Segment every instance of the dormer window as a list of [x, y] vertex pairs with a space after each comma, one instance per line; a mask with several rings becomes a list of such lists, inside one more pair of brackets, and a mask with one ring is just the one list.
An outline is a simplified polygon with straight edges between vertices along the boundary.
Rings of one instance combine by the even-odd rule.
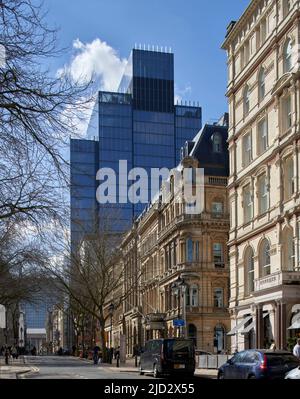
[[222, 151], [222, 137], [220, 133], [214, 133], [212, 137], [213, 147], [213, 152], [216, 153], [221, 153]]

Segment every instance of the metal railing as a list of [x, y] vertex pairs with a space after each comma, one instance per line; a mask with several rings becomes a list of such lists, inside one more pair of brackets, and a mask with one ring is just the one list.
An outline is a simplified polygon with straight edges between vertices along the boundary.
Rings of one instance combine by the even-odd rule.
[[231, 358], [232, 358], [232, 355], [199, 355], [198, 358], [197, 365], [198, 363], [198, 368], [207, 369], [217, 369], [224, 364]]

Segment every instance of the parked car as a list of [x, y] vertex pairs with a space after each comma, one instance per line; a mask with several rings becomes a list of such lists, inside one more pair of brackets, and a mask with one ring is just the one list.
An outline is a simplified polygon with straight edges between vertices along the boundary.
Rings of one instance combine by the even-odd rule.
[[290, 352], [277, 350], [248, 350], [237, 353], [223, 365], [218, 370], [218, 379], [261, 379], [265, 378], [272, 379], [283, 379], [286, 373], [298, 366], [300, 364], [298, 359], [293, 355]]
[[153, 373], [153, 377], [157, 378], [163, 374], [171, 374], [180, 373], [190, 377], [194, 375], [195, 369], [195, 352], [193, 339], [173, 338], [171, 339], [163, 339], [151, 340], [147, 342], [144, 349], [141, 354], [140, 361], [140, 374], [149, 373]]
[[300, 366], [299, 366], [295, 368], [290, 371], [285, 375], [285, 379], [300, 379]]

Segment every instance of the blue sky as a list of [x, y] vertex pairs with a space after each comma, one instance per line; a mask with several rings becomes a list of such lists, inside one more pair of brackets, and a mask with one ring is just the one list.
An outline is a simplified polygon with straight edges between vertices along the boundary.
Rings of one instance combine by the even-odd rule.
[[[50, 25], [54, 25], [60, 28], [59, 37], [59, 45], [71, 49], [64, 56], [50, 63], [52, 69], [58, 69], [67, 64], [70, 66], [76, 55], [81, 54], [81, 58], [76, 60], [76, 69], [85, 69], [87, 63], [91, 62], [90, 68], [94, 68], [95, 64], [102, 81], [102, 86], [109, 87], [115, 83], [105, 85], [106, 80], [113, 80], [112, 74], [116, 71], [117, 76], [134, 43], [138, 43], [171, 47], [175, 55], [175, 77], [177, 93], [184, 100], [199, 101], [203, 109], [203, 117], [204, 121], [218, 118], [227, 108], [227, 103], [224, 94], [226, 90], [226, 54], [220, 47], [224, 39], [226, 28], [229, 22], [238, 18], [249, 4], [249, 0], [142, 0], [47, 0], [46, 5], [49, 11], [47, 18]], [[99, 65], [95, 58], [102, 58], [103, 51], [109, 54], [105, 65]], [[78, 38], [77, 47], [72, 49], [73, 42]], [[94, 47], [87, 45], [93, 43]], [[90, 57], [85, 52], [89, 53]]]

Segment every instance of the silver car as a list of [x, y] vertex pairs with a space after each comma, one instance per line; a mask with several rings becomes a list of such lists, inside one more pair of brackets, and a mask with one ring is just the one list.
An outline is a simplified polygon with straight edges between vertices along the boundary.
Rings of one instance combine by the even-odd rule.
[[300, 366], [290, 371], [285, 375], [285, 379], [300, 379]]

